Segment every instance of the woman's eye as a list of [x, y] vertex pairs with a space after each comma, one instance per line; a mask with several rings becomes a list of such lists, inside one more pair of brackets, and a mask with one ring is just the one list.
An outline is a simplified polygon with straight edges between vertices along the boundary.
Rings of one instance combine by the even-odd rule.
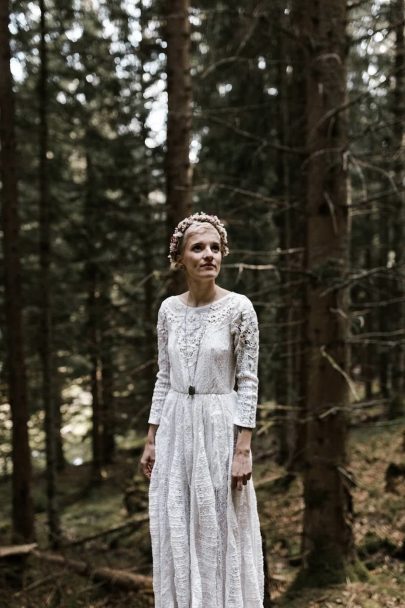
[[193, 251], [199, 250], [202, 248], [198, 245], [196, 245], [192, 247]]

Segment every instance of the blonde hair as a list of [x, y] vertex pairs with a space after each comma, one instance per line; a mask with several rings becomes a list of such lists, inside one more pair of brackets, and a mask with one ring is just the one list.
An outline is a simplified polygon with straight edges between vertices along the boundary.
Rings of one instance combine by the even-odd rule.
[[185, 232], [191, 225], [196, 224], [209, 223], [216, 229], [220, 237], [221, 249], [222, 256], [227, 256], [229, 253], [227, 234], [225, 227], [216, 215], [210, 215], [203, 212], [197, 212], [183, 219], [176, 227], [170, 240], [169, 251], [168, 257], [170, 261], [172, 268], [176, 268], [177, 259], [181, 251], [181, 246]]

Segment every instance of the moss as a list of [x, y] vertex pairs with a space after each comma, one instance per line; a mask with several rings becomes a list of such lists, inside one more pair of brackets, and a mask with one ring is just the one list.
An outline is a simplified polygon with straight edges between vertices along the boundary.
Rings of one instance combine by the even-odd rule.
[[356, 581], [366, 581], [369, 575], [367, 570], [363, 563], [356, 557], [349, 560], [343, 560], [340, 555], [332, 551], [318, 551], [313, 553], [307, 561], [305, 567], [300, 570], [291, 585], [289, 591], [293, 594], [303, 588], [310, 587], [322, 588], [337, 584]]
[[363, 542], [359, 548], [359, 553], [360, 557], [366, 557], [377, 553], [382, 552], [386, 554], [392, 555], [397, 548], [395, 544], [386, 537], [382, 538], [372, 532], [367, 532]]

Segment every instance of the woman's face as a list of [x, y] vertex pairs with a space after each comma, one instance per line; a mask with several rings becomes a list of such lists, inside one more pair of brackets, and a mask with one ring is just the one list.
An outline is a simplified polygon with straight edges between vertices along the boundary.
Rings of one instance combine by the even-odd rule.
[[189, 279], [199, 280], [216, 279], [220, 271], [222, 258], [220, 236], [216, 229], [208, 223], [198, 225], [191, 225], [186, 231], [183, 238], [185, 239], [184, 247], [179, 257], [178, 262], [183, 265]]

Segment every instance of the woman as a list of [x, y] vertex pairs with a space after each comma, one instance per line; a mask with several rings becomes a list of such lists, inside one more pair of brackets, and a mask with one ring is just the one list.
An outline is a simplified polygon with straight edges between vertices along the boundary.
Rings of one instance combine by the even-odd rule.
[[[256, 315], [250, 300], [245, 296], [225, 290], [216, 284], [223, 256], [229, 253], [225, 228], [216, 216], [197, 213], [180, 222], [171, 239], [169, 260], [186, 272], [188, 292], [163, 300], [158, 315], [159, 370], [152, 400], [147, 441], [141, 462], [144, 473], [150, 479], [149, 506], [153, 561], [153, 580], [156, 608], [263, 608], [263, 557], [255, 493], [252, 481], [251, 437], [255, 422], [257, 399], [258, 328]], [[236, 379], [238, 392], [233, 391]]]

